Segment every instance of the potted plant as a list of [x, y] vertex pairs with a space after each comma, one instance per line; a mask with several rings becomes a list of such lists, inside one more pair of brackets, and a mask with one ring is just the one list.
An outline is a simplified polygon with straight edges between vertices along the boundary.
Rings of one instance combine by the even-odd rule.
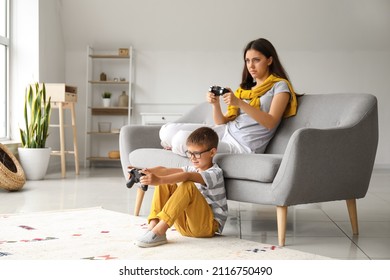
[[109, 92], [105, 92], [102, 94], [103, 106], [104, 107], [110, 107], [111, 99], [111, 95], [113, 95]]
[[46, 89], [44, 83], [40, 85], [36, 82], [34, 86], [30, 85], [26, 90], [24, 105], [24, 113], [25, 129], [20, 129], [22, 147], [18, 148], [19, 158], [27, 179], [30, 180], [41, 180], [45, 175], [47, 170], [50, 157], [51, 149], [46, 147], [46, 141], [49, 135], [48, 131], [50, 122], [51, 108], [51, 98], [46, 99]]

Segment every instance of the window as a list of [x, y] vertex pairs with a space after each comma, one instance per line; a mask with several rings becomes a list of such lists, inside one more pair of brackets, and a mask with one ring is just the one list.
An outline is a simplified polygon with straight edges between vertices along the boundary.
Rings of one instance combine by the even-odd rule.
[[5, 139], [9, 137], [8, 133], [9, 129], [8, 128], [9, 124], [8, 113], [8, 65], [9, 35], [9, 0], [0, 0], [0, 139]]

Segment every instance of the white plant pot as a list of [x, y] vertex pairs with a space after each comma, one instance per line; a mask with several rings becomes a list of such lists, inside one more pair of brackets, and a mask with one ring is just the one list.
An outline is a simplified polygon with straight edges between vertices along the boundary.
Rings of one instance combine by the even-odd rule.
[[103, 107], [110, 107], [111, 99], [109, 98], [104, 98], [102, 99], [103, 105]]
[[20, 162], [25, 174], [27, 180], [42, 180], [46, 174], [50, 158], [51, 148], [18, 148], [18, 153]]

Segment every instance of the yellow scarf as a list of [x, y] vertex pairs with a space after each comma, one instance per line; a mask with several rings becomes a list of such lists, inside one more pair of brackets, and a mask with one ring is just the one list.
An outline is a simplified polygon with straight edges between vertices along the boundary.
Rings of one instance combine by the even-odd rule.
[[[289, 102], [284, 113], [284, 118], [290, 117], [295, 115], [297, 110], [297, 100], [296, 95], [289, 81], [285, 79], [277, 77], [271, 74], [262, 84], [254, 88], [249, 90], [245, 90], [240, 87], [236, 90], [235, 95], [237, 98], [249, 100], [250, 105], [256, 108], [260, 108], [260, 97], [270, 90], [274, 85], [277, 82], [281, 81], [285, 81], [287, 84], [291, 94], [291, 97]], [[226, 116], [229, 118], [235, 119], [238, 115], [239, 108], [235, 106], [228, 106], [228, 110]]]

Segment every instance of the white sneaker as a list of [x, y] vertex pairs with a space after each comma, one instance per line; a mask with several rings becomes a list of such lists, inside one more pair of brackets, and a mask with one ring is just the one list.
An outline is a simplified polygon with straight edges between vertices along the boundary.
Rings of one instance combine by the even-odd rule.
[[136, 245], [143, 248], [152, 247], [158, 246], [161, 245], [168, 243], [166, 236], [166, 234], [160, 236], [155, 234], [151, 231], [148, 231], [146, 234], [138, 238], [134, 245]]

